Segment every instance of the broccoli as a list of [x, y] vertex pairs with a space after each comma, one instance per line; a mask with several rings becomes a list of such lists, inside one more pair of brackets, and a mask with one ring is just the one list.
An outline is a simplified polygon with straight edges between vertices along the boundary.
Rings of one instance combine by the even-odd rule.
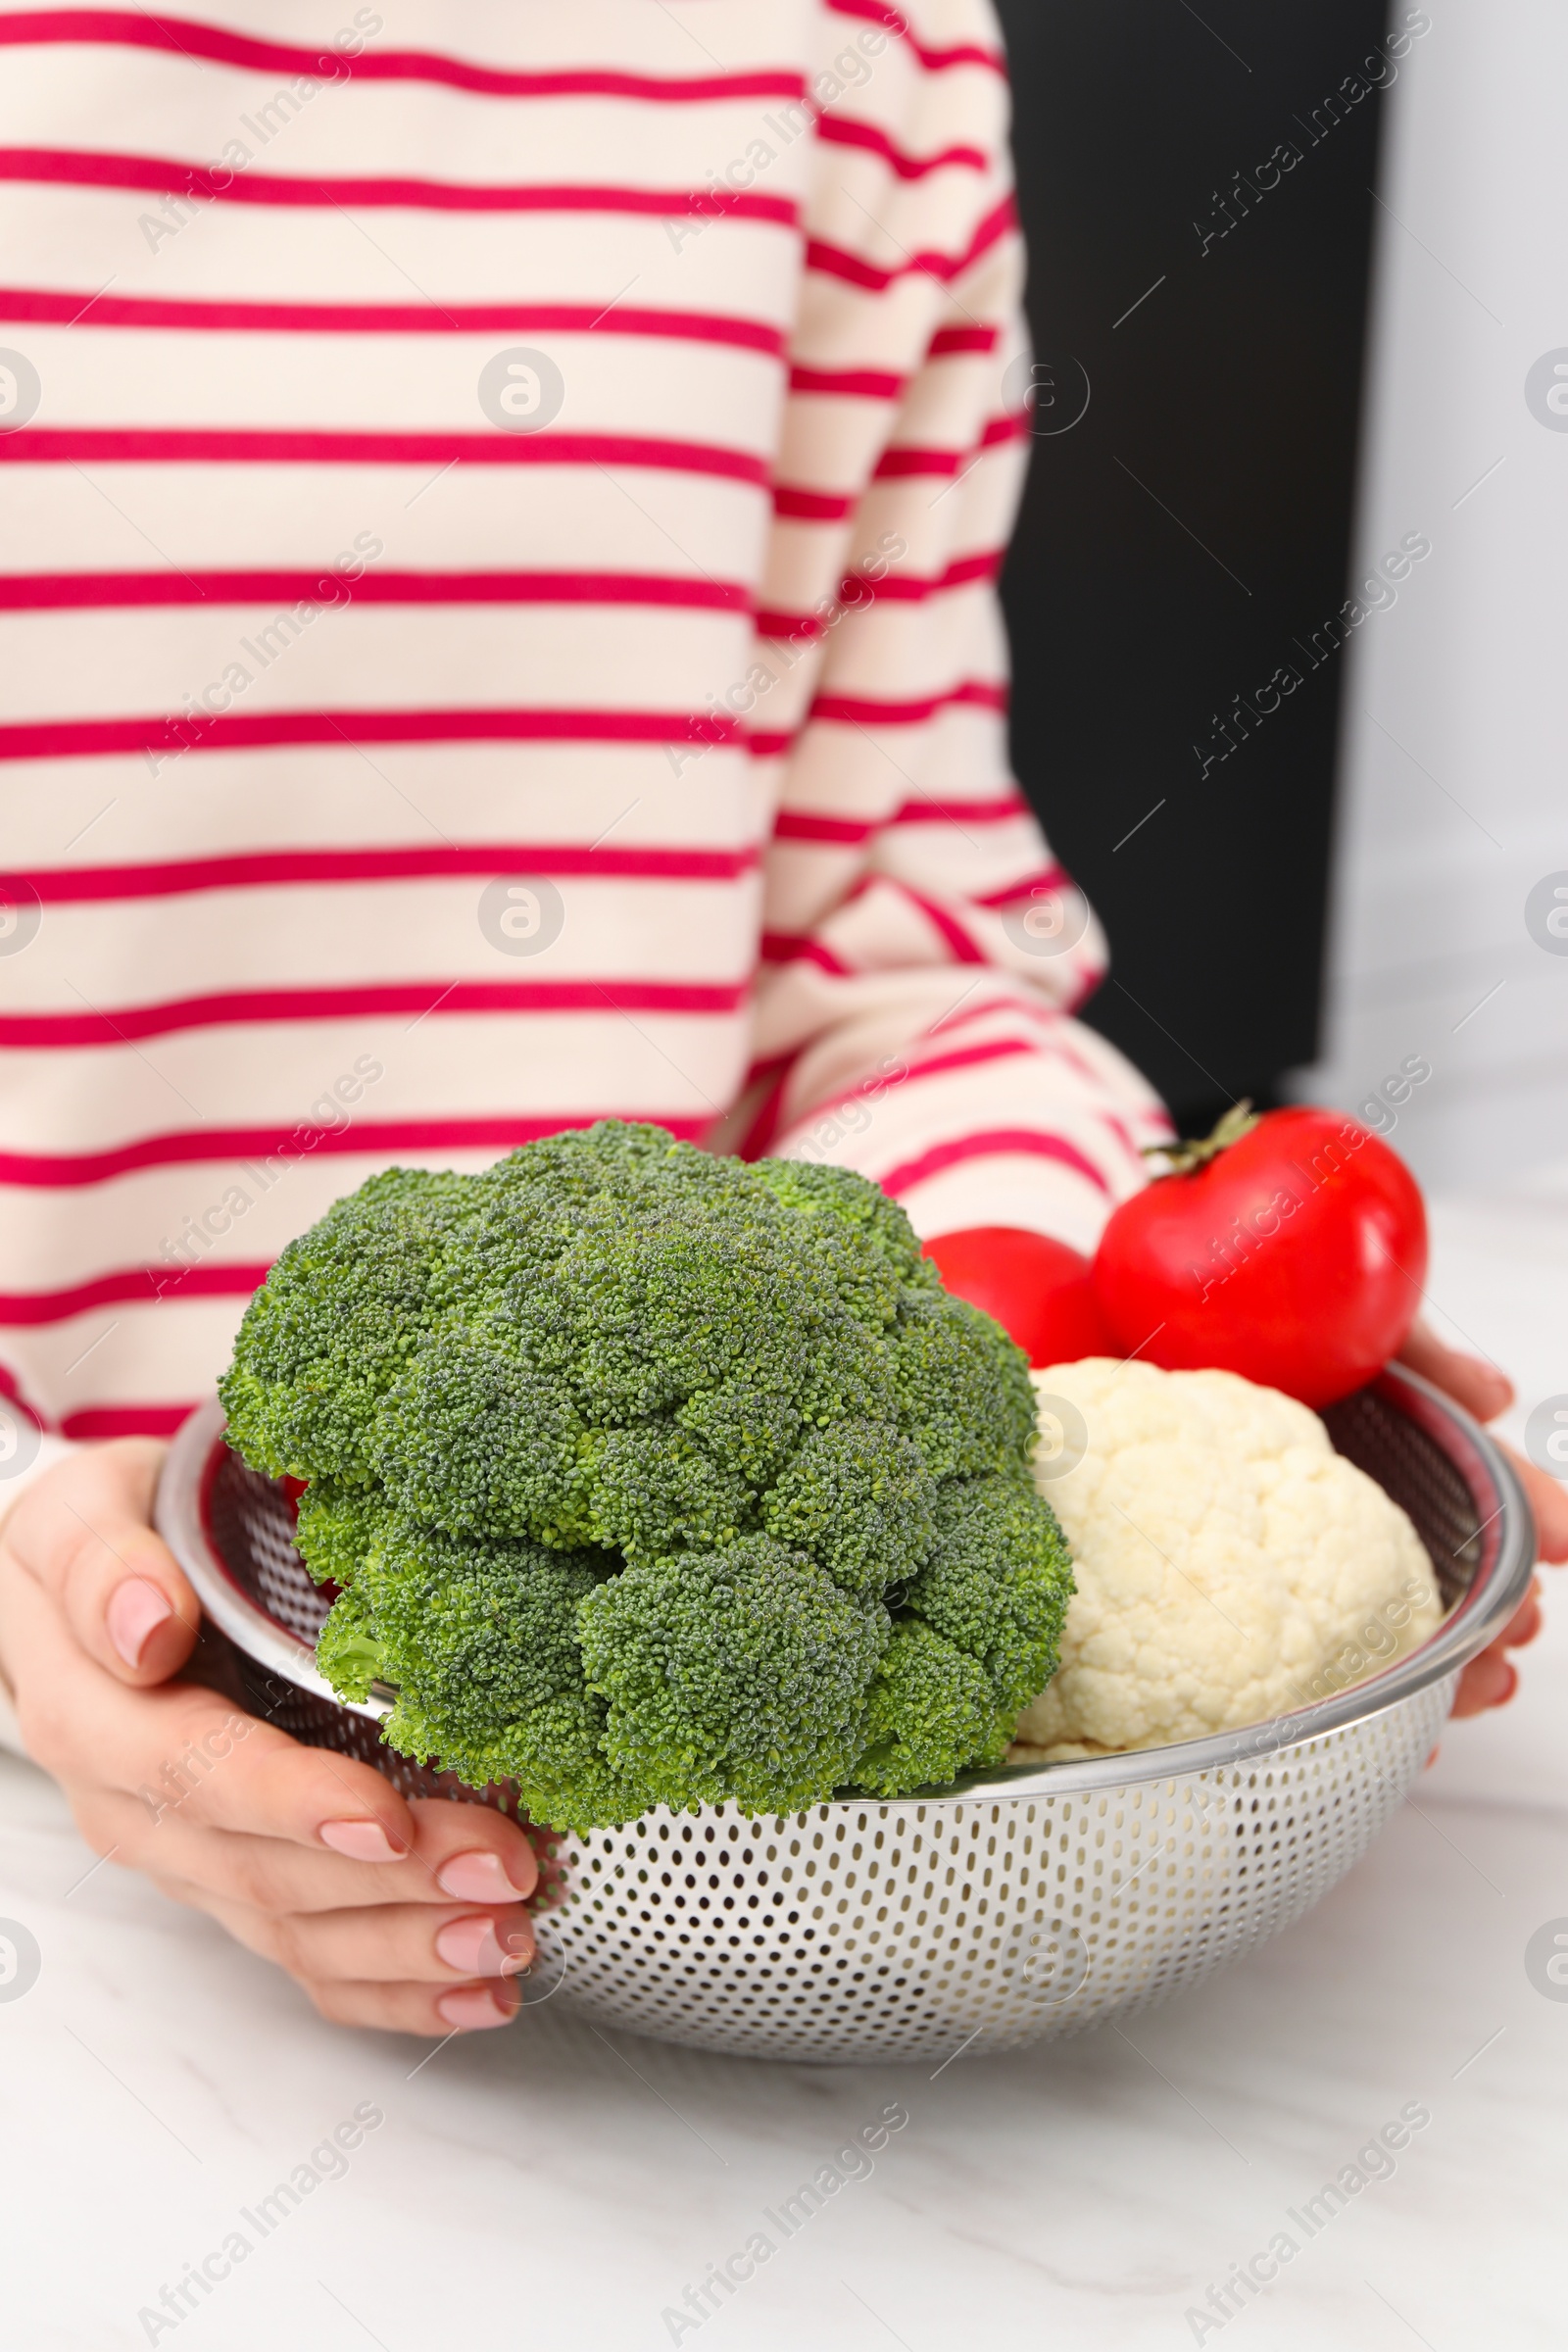
[[711, 1156], [651, 1126], [607, 1122], [529, 1145], [477, 1176], [393, 1169], [372, 1178], [285, 1250], [247, 1311], [221, 1390], [231, 1442], [255, 1468], [303, 1481], [297, 1542], [314, 1574], [338, 1588], [317, 1658], [342, 1696], [364, 1699], [373, 1682], [398, 1692], [385, 1737], [476, 1784], [511, 1780], [533, 1817], [577, 1830], [729, 1798], [760, 1814], [795, 1810], [840, 1788], [899, 1795], [1001, 1758], [1019, 1709], [1050, 1682], [1073, 1578], [1064, 1540], [1031, 1477], [1034, 1399], [1023, 1356], [992, 1319], [947, 1294], [901, 1209], [866, 1180], [827, 1166]]

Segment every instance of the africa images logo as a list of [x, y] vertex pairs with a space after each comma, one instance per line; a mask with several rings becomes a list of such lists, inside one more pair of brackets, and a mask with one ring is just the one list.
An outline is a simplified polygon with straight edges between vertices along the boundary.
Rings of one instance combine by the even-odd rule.
[[41, 379], [32, 364], [24, 354], [12, 349], [0, 348], [0, 433], [19, 430], [27, 424], [36, 412], [42, 397]]
[[548, 354], [532, 347], [516, 346], [496, 353], [481, 371], [478, 381], [478, 404], [489, 421], [503, 432], [529, 434], [543, 430], [559, 416], [565, 399], [565, 385], [561, 370]]
[[1530, 1938], [1525, 1950], [1525, 1969], [1531, 1984], [1540, 1994], [1553, 2001], [1568, 2001], [1568, 1918], [1556, 1918], [1542, 1925]]
[[24, 1996], [37, 1981], [41, 1968], [40, 1946], [30, 1930], [22, 1923], [12, 1919], [0, 1919], [0, 2003], [13, 2002]]
[[1568, 432], [1568, 348], [1557, 348], [1543, 354], [1528, 371], [1525, 382], [1525, 402], [1538, 421], [1551, 431]]

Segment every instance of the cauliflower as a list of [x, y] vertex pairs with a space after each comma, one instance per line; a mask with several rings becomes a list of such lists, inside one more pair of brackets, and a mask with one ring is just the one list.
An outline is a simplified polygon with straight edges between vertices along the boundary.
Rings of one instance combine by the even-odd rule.
[[1443, 1610], [1427, 1554], [1406, 1516], [1367, 1475], [1334, 1451], [1322, 1421], [1303, 1404], [1225, 1371], [1178, 1371], [1095, 1357], [1034, 1372], [1038, 1396], [1063, 1400], [1083, 1418], [1085, 1449], [1076, 1464], [1057, 1446], [1058, 1475], [1043, 1446], [1036, 1472], [1063, 1526], [1076, 1566], [1077, 1592], [1067, 1610], [1058, 1674], [1020, 1715], [1010, 1762], [1048, 1761], [1160, 1745], [1251, 1725], [1332, 1695], [1419, 1644], [1438, 1626]]

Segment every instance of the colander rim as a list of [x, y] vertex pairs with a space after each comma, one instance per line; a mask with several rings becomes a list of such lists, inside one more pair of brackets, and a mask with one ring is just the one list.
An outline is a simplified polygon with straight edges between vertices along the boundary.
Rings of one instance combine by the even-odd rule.
[[[1320, 1700], [1234, 1732], [1086, 1759], [997, 1766], [961, 1775], [952, 1783], [894, 1801], [854, 1791], [828, 1795], [807, 1810], [950, 1804], [992, 1793], [1009, 1798], [1115, 1790], [1244, 1766], [1254, 1767], [1396, 1707], [1432, 1684], [1458, 1671], [1494, 1640], [1526, 1595], [1536, 1558], [1534, 1519], [1521, 1481], [1495, 1439], [1422, 1375], [1391, 1365], [1370, 1386], [1437, 1441], [1466, 1480], [1475, 1501], [1495, 1501], [1482, 1528], [1484, 1555], [1464, 1595], [1427, 1642], [1375, 1674]], [[209, 1536], [204, 1505], [206, 1487], [227, 1425], [217, 1395], [194, 1408], [172, 1437], [158, 1490], [154, 1519], [213, 1623], [258, 1665], [350, 1713], [380, 1723], [390, 1712], [396, 1693], [376, 1686], [366, 1703], [343, 1700], [316, 1667], [314, 1646], [268, 1615], [236, 1584]]]

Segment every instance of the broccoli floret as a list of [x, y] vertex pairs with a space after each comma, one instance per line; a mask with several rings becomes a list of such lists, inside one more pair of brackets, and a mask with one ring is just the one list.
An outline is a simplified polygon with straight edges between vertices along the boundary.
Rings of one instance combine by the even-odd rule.
[[1018, 1378], [1022, 1355], [999, 1324], [968, 1302], [946, 1295], [909, 1297], [900, 1314], [894, 1360], [899, 1422], [915, 1439], [935, 1474], [940, 1478], [976, 1476], [991, 1472], [1023, 1474], [1036, 1434], [1036, 1406], [1031, 1383]]
[[835, 1165], [766, 1159], [756, 1164], [755, 1172], [781, 1204], [812, 1222], [815, 1250], [834, 1264], [839, 1295], [858, 1319], [873, 1328], [892, 1324], [902, 1300], [912, 1292], [945, 1295], [935, 1267], [924, 1258], [906, 1213], [877, 1187]]
[[361, 1563], [377, 1543], [388, 1514], [384, 1499], [372, 1490], [342, 1487], [327, 1477], [318, 1477], [306, 1489], [297, 1505], [297, 1544], [316, 1581], [347, 1587], [354, 1582]]
[[535, 1817], [577, 1829], [721, 1798], [776, 1812], [852, 1785], [897, 1793], [995, 1757], [1008, 1717], [1048, 1680], [1071, 1582], [1055, 1522], [1031, 1486], [1033, 1397], [1023, 1357], [995, 1324], [946, 1294], [899, 1207], [865, 1180], [833, 1168], [710, 1156], [652, 1127], [609, 1123], [532, 1144], [477, 1176], [392, 1170], [371, 1180], [285, 1251], [246, 1314], [222, 1392], [233, 1442], [256, 1467], [308, 1480], [297, 1539], [315, 1573], [340, 1587], [317, 1654], [334, 1688], [361, 1700], [372, 1679], [399, 1691], [387, 1738], [476, 1782], [514, 1779]]
[[764, 1537], [752, 1536], [725, 1549], [639, 1563], [601, 1586], [580, 1607], [578, 1621], [588, 1680], [611, 1703], [605, 1747], [612, 1768], [641, 1788], [645, 1804], [683, 1805], [728, 1797], [771, 1813], [808, 1803], [845, 1780], [863, 1742], [867, 1688], [888, 1633], [885, 1611], [854, 1602], [809, 1558]]
[[584, 1540], [581, 1512], [571, 1507], [587, 1431], [564, 1383], [530, 1363], [516, 1345], [515, 1329], [489, 1323], [467, 1324], [451, 1309], [388, 1392], [367, 1446], [383, 1491], [407, 1515], [445, 1529], [479, 1536], [524, 1536], [568, 1545]]
[[420, 1346], [431, 1289], [456, 1235], [471, 1212], [462, 1177], [393, 1169], [371, 1178], [285, 1250], [247, 1311], [233, 1365], [220, 1386], [231, 1441], [254, 1468], [306, 1479], [322, 1476], [368, 1485], [372, 1473], [367, 1450], [380, 1398]]
[[881, 1593], [910, 1562], [927, 1556], [936, 1535], [934, 1512], [938, 1487], [917, 1446], [890, 1425], [860, 1420], [840, 1420], [810, 1432], [764, 1499], [764, 1520], [770, 1534], [808, 1548], [847, 1592]]
[[539, 1820], [564, 1819], [607, 1806], [624, 1819], [641, 1808], [634, 1791], [618, 1789], [604, 1757], [606, 1703], [587, 1684], [577, 1630], [578, 1606], [612, 1571], [608, 1560], [587, 1550], [570, 1556], [530, 1544], [475, 1544], [395, 1522], [382, 1548], [369, 1557], [352, 1597], [365, 1601], [379, 1644], [380, 1676], [401, 1693], [387, 1724], [387, 1739], [404, 1753], [434, 1758], [477, 1787], [505, 1777], [517, 1781], [528, 1810]]
[[1055, 1517], [1031, 1487], [1011, 1479], [995, 1477], [957, 1482], [943, 1490], [937, 1508], [939, 1535], [927, 1564], [906, 1592], [906, 1609], [986, 1668], [1000, 1711], [1010, 1718], [1044, 1690], [1056, 1670], [1058, 1633], [1073, 1587], [1070, 1554]]
[[342, 1697], [362, 1703], [368, 1698], [372, 1684], [385, 1682], [387, 1668], [384, 1646], [376, 1632], [368, 1595], [359, 1590], [347, 1590], [337, 1597], [317, 1641], [317, 1665]]
[[951, 1782], [962, 1768], [999, 1762], [1007, 1747], [1012, 1719], [1000, 1711], [985, 1667], [920, 1622], [898, 1625], [880, 1661], [869, 1694], [866, 1744], [851, 1776], [856, 1786], [886, 1796]]
[[620, 1549], [628, 1560], [663, 1557], [692, 1545], [710, 1547], [732, 1543], [751, 1518], [753, 1491], [683, 1429], [663, 1419], [605, 1432], [597, 1441], [586, 1468], [589, 1523], [595, 1542]]

